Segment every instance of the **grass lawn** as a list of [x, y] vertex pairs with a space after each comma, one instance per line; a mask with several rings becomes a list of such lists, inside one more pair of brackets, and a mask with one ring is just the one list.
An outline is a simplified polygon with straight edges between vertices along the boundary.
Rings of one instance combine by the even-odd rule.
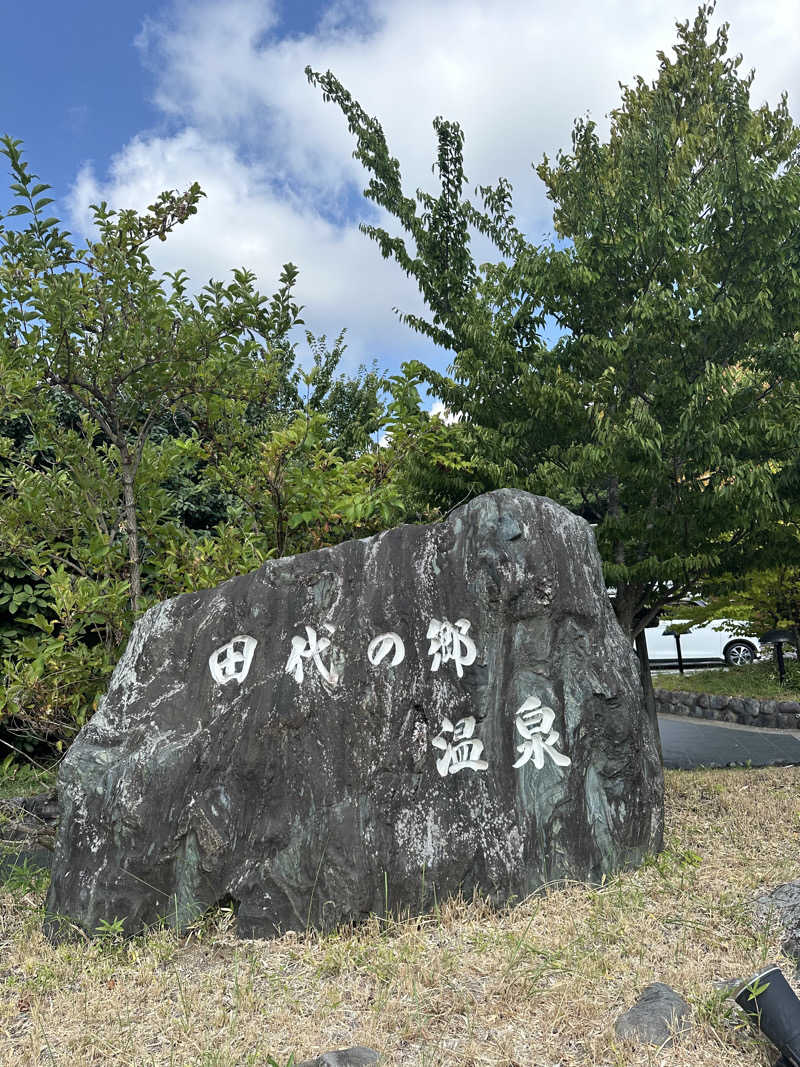
[[[781, 932], [755, 926], [748, 904], [761, 889], [798, 876], [797, 832], [800, 827], [800, 767], [667, 773], [667, 849], [638, 870], [617, 876], [598, 889], [578, 885], [549, 892], [498, 913], [479, 903], [447, 903], [436, 916], [396, 922], [374, 920], [357, 929], [328, 935], [290, 935], [271, 941], [238, 941], [229, 912], [221, 911], [183, 938], [163, 931], [122, 943], [114, 937], [53, 947], [40, 934], [44, 881], [16, 878], [0, 889], [0, 1063], [19, 1065], [203, 1065], [209, 1067], [285, 1064], [358, 1043], [380, 1050], [385, 1064], [421, 1067], [720, 1067], [751, 1067], [770, 1064], [768, 1045], [755, 1037], [732, 1002], [713, 986], [717, 980], [749, 977], [766, 962], [780, 961]], [[694, 1028], [671, 1049], [636, 1047], [614, 1037], [614, 1019], [653, 981], [667, 982], [688, 999], [693, 1008]]]
[[769, 658], [746, 666], [691, 671], [683, 675], [676, 673], [653, 673], [652, 680], [655, 688], [768, 699], [800, 701], [800, 663], [795, 660], [785, 660], [786, 676], [784, 686], [779, 685], [777, 668], [773, 660]]

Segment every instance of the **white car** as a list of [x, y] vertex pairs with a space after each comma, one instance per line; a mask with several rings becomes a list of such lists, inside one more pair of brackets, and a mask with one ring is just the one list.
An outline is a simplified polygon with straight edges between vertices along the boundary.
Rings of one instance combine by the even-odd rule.
[[[696, 625], [687, 633], [681, 635], [681, 654], [685, 664], [708, 664], [725, 663], [733, 667], [753, 662], [760, 655], [760, 645], [756, 638], [739, 636], [731, 632], [731, 627], [738, 627], [742, 624], [728, 620], [711, 620], [703, 624]], [[682, 625], [686, 620], [662, 620], [656, 625], [645, 629], [648, 655], [651, 665], [677, 664], [677, 653], [675, 637], [664, 632], [672, 627]]]

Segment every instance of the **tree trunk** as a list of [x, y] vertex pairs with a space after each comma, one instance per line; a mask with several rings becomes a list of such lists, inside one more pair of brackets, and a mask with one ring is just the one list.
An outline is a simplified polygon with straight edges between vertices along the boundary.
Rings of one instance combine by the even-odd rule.
[[659, 756], [663, 761], [657, 715], [655, 707], [655, 700], [646, 641], [646, 635], [644, 630], [640, 630], [634, 641], [639, 663], [640, 677], [645, 700], [646, 712], [653, 725], [654, 731], [658, 746]]
[[621, 584], [616, 591], [613, 603], [614, 611], [621, 628], [634, 645], [639, 662], [640, 680], [645, 701], [646, 712], [653, 726], [659, 749], [659, 756], [661, 756], [661, 746], [649, 660], [647, 649], [645, 628], [640, 628], [633, 638], [633, 632], [641, 623], [641, 616], [637, 614], [636, 606], [639, 601], [640, 588], [629, 584]]
[[273, 487], [271, 491], [272, 499], [275, 510], [275, 519], [274, 526], [276, 545], [276, 554], [278, 558], [283, 557], [287, 538], [287, 534], [285, 508], [285, 504], [281, 492], [277, 487]]
[[130, 589], [129, 594], [131, 608], [135, 616], [139, 614], [142, 606], [141, 570], [138, 536], [138, 524], [135, 503], [134, 485], [135, 469], [130, 456], [123, 452], [121, 456], [121, 466], [123, 490], [123, 513], [128, 552]]
[[617, 586], [613, 599], [613, 608], [618, 621], [625, 633], [633, 640], [632, 635], [634, 631], [636, 616], [637, 588], [627, 583], [621, 583]]

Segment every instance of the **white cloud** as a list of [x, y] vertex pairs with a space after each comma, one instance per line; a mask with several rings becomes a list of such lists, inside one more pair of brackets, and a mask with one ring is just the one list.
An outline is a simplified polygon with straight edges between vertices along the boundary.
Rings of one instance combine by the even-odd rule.
[[[438, 114], [461, 121], [466, 136], [465, 165], [471, 184], [492, 182], [502, 174], [514, 182], [516, 215], [535, 240], [549, 228], [549, 210], [531, 164], [569, 144], [573, 117], [588, 110], [598, 122], [619, 100], [618, 82], [656, 74], [656, 49], [669, 50], [675, 38], [674, 17], [693, 18], [697, 4], [683, 1], [670, 13], [659, 0], [579, 0], [559, 5], [513, 0], [371, 0], [364, 4], [330, 3], [315, 32], [287, 37], [270, 0], [179, 0], [165, 17], [145, 22], [139, 41], [143, 59], [159, 73], [156, 99], [169, 132], [143, 133], [118, 151], [105, 175], [84, 167], [72, 193], [75, 220], [86, 222], [88, 202], [103, 197], [114, 205], [143, 207], [161, 190], [199, 181], [208, 195], [198, 215], [156, 253], [161, 267], [185, 266], [198, 284], [242, 264], [256, 270], [266, 292], [274, 289], [282, 262], [291, 260], [300, 266], [299, 296], [315, 331], [333, 333], [347, 325], [354, 360], [378, 357], [385, 366], [416, 355], [445, 364], [423, 340], [398, 323], [391, 309], [420, 310], [416, 288], [357, 231], [357, 216], [366, 217], [371, 209], [357, 197], [366, 180], [341, 114], [307, 83], [303, 68], [332, 69], [367, 111], [380, 117], [392, 152], [400, 159], [408, 185], [434, 188], [431, 172], [435, 143], [430, 121]], [[769, 5], [720, 0], [716, 16], [732, 21], [731, 47], [744, 53], [744, 68], [758, 68], [753, 99], [774, 101], [787, 88], [796, 114], [800, 76], [795, 61], [800, 39], [795, 0], [777, 0]]]
[[447, 425], [451, 425], [460, 422], [463, 416], [461, 412], [453, 412], [445, 406], [443, 402], [439, 400], [435, 400], [432, 404], [430, 410], [430, 415], [438, 418]]
[[112, 160], [107, 180], [100, 182], [91, 167], [83, 167], [73, 188], [69, 210], [83, 232], [91, 231], [90, 204], [105, 199], [116, 206], [145, 208], [163, 188], [185, 188], [197, 180], [206, 194], [196, 215], [164, 242], [151, 247], [152, 260], [162, 271], [184, 266], [195, 286], [200, 287], [211, 277], [224, 278], [232, 268], [244, 266], [256, 271], [262, 291], [270, 294], [277, 286], [281, 265], [290, 260], [301, 268], [295, 297], [304, 305], [303, 320], [315, 333], [333, 337], [346, 326], [350, 365], [375, 359], [384, 367], [400, 358], [422, 357], [424, 345], [393, 317], [391, 309], [399, 300], [407, 308], [423, 310], [416, 288], [393, 265], [382, 260], [355, 226], [336, 226], [299, 198], [275, 195], [259, 164], [242, 162], [231, 146], [207, 138], [192, 127], [173, 137], [137, 138]]

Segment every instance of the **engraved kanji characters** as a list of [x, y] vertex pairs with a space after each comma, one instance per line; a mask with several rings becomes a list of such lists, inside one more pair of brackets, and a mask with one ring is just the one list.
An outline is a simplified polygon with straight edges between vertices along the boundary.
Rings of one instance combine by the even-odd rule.
[[[327, 667], [322, 660], [322, 654], [329, 650], [331, 643], [330, 636], [318, 637], [316, 630], [309, 626], [305, 626], [306, 638], [296, 635], [292, 638], [292, 648], [285, 667], [285, 673], [291, 674], [299, 685], [304, 679], [304, 661], [312, 660], [323, 680], [333, 687], [339, 682], [339, 676], [334, 667]], [[323, 624], [329, 635], [335, 631], [335, 627], [328, 624]]]
[[[547, 757], [559, 768], [571, 766], [571, 759], [558, 749], [560, 733], [553, 729], [557, 713], [534, 695], [527, 698], [516, 712], [515, 729], [522, 740], [516, 747], [519, 755], [512, 767], [518, 769], [531, 762], [537, 770], [543, 769]], [[443, 778], [464, 770], [483, 771], [490, 765], [484, 757], [484, 742], [475, 736], [476, 718], [468, 714], [454, 723], [445, 716], [439, 733], [430, 743], [443, 754], [436, 759], [437, 771]], [[339, 684], [341, 667], [333, 653], [331, 637], [336, 628], [326, 622], [322, 627], [328, 634], [319, 636], [315, 627], [305, 626], [305, 637], [296, 634], [291, 640], [291, 648], [284, 670], [302, 685], [307, 670], [314, 668], [328, 686]], [[468, 634], [471, 623], [462, 617], [453, 625], [447, 620], [431, 619], [427, 633], [432, 672], [437, 672], [442, 665], [453, 661], [459, 678], [463, 677], [463, 668], [472, 664], [477, 656], [476, 644]], [[234, 681], [240, 684], [247, 678], [258, 641], [250, 635], [240, 634], [215, 650], [207, 660], [213, 680], [222, 686]], [[386, 661], [387, 666], [396, 667], [405, 660], [406, 650], [402, 637], [393, 630], [375, 636], [369, 643], [366, 654], [370, 664], [377, 666]], [[323, 658], [328, 652], [328, 664]]]
[[454, 625], [447, 620], [440, 620], [433, 618], [428, 626], [427, 637], [430, 641], [428, 655], [433, 657], [431, 671], [437, 672], [440, 666], [452, 660], [455, 664], [458, 677], [463, 677], [463, 668], [472, 664], [475, 660], [477, 653], [475, 642], [467, 635], [471, 625], [470, 621], [464, 618], [458, 619]]
[[[483, 742], [473, 736], [476, 721], [474, 716], [465, 716], [454, 725], [449, 718], [444, 717], [441, 731], [431, 742], [434, 747], [443, 751], [443, 755], [436, 760], [437, 772], [443, 777], [465, 769], [479, 771], [488, 769], [488, 762], [481, 758], [483, 751]], [[448, 741], [444, 735], [452, 733], [452, 740]]]
[[556, 750], [560, 734], [552, 728], [555, 718], [555, 713], [552, 708], [542, 705], [542, 701], [537, 696], [531, 696], [521, 705], [516, 714], [516, 729], [523, 739], [522, 744], [517, 745], [517, 751], [521, 754], [512, 767], [518, 768], [524, 765], [533, 758], [534, 767], [540, 771], [543, 767], [546, 753], [556, 766], [565, 767], [571, 765], [571, 758]]
[[252, 662], [254, 651], [258, 643], [256, 639], [247, 635], [237, 635], [224, 645], [214, 651], [209, 658], [208, 662], [211, 675], [218, 684], [224, 685], [231, 681], [235, 681], [241, 684], [247, 676]]

